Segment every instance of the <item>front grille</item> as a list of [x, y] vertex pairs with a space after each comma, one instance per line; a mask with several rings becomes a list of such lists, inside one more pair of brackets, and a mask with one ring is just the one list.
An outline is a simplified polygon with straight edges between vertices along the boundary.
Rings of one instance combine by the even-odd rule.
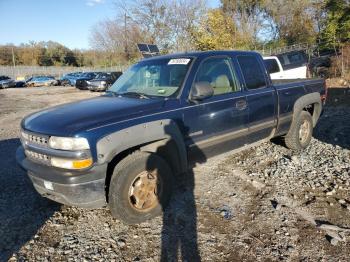
[[86, 80], [77, 80], [76, 82], [76, 86], [79, 87], [86, 87], [87, 85], [87, 84]]
[[42, 146], [47, 147], [48, 147], [48, 142], [49, 138], [46, 136], [26, 132], [22, 132], [22, 138], [26, 144], [33, 144]]
[[48, 144], [48, 139], [49, 138], [35, 135], [29, 135], [29, 137], [28, 141], [36, 144], [47, 146]]
[[23, 146], [24, 147], [26, 156], [31, 160], [37, 162], [42, 163], [40, 164], [50, 165], [50, 157], [47, 155], [36, 152], [31, 149], [31, 147], [42, 148], [48, 148], [49, 137], [44, 135], [33, 133], [22, 130], [21, 134], [21, 138]]
[[50, 157], [46, 155], [35, 152], [29, 150], [25, 150], [25, 153], [28, 158], [36, 162], [38, 162], [46, 165], [50, 165]]

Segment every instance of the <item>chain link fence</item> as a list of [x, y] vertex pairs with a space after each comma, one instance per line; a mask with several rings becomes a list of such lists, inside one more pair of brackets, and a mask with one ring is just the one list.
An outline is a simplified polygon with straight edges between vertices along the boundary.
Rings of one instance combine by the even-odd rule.
[[21, 79], [36, 75], [49, 75], [58, 78], [65, 74], [73, 72], [87, 72], [91, 71], [98, 72], [112, 72], [119, 71], [124, 72], [128, 67], [128, 65], [120, 65], [109, 67], [78, 67], [56, 66], [23, 66], [0, 66], [0, 75], [8, 76], [14, 79]]

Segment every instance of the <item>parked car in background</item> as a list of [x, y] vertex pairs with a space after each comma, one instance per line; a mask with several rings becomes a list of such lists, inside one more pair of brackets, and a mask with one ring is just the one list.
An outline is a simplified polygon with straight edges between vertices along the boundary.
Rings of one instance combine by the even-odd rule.
[[309, 67], [309, 71], [312, 77], [317, 77], [328, 78], [330, 74], [331, 60], [331, 56], [329, 55], [324, 55], [326, 56], [315, 57], [310, 60]]
[[263, 57], [266, 68], [270, 75], [271, 79], [296, 79], [307, 78], [307, 73], [308, 69], [307, 67], [308, 61], [308, 57], [304, 51], [293, 51], [273, 56]]
[[27, 78], [26, 85], [27, 87], [44, 86], [53, 86], [58, 85], [59, 82], [52, 76], [34, 76], [28, 79]]
[[90, 80], [86, 80], [87, 86], [90, 91], [106, 91], [122, 74], [122, 72], [111, 72], [105, 73], [99, 73], [94, 79]]
[[26, 85], [26, 81], [20, 80], [16, 81], [15, 80], [16, 87], [25, 87]]
[[11, 87], [15, 87], [16, 85], [15, 81], [9, 77], [7, 76], [0, 76], [0, 89], [3, 89]]
[[67, 86], [75, 86], [76, 82], [76, 81], [80, 76], [83, 73], [81, 72], [72, 72], [74, 73], [70, 73], [63, 75], [60, 79], [60, 85]]
[[78, 78], [77, 77], [75, 85], [76, 87], [77, 88], [81, 90], [88, 90], [87, 84], [86, 82], [87, 80], [91, 80], [95, 78], [100, 72], [85, 72], [81, 74], [80, 74]]

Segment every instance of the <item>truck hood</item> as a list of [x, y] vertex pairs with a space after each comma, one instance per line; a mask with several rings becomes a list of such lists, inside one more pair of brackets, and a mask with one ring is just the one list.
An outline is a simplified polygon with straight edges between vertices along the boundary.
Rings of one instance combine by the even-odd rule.
[[145, 113], [157, 110], [163, 107], [164, 100], [160, 99], [143, 99], [122, 97], [104, 96], [67, 104], [61, 105], [41, 111], [28, 116], [23, 120], [22, 125], [23, 128], [30, 131], [43, 134], [59, 136], [73, 136], [80, 132], [93, 128], [97, 128], [106, 124], [115, 123], [125, 120], [144, 115]]

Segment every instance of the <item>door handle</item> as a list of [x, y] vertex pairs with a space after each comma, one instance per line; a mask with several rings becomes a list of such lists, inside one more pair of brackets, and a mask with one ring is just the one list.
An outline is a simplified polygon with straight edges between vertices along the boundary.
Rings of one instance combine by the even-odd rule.
[[241, 100], [237, 101], [235, 105], [238, 110], [243, 110], [247, 108], [247, 104], [246, 100]]

